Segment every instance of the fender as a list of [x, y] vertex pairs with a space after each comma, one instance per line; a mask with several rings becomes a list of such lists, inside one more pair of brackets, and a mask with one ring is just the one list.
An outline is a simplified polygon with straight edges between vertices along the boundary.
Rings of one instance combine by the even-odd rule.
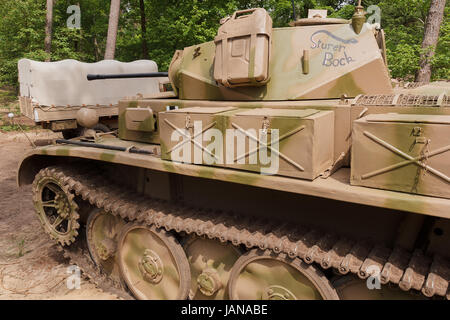
[[[278, 176], [267, 176], [254, 173], [230, 169], [180, 163], [163, 160], [158, 156], [137, 154], [127, 152], [68, 145], [52, 145], [33, 150], [25, 156], [19, 164], [17, 180], [19, 186], [31, 184], [36, 174], [43, 168], [51, 165], [81, 161], [117, 164], [126, 165], [199, 178], [210, 179], [259, 187], [269, 189], [323, 198], [397, 210], [450, 219], [450, 200], [441, 198], [436, 198], [390, 191], [348, 185], [346, 181], [349, 175], [348, 168], [343, 168], [327, 179], [318, 179], [311, 181]], [[126, 147], [135, 147], [150, 151], [160, 146], [144, 144], [116, 139], [109, 139], [105, 144]], [[157, 154], [161, 153], [157, 150]]]

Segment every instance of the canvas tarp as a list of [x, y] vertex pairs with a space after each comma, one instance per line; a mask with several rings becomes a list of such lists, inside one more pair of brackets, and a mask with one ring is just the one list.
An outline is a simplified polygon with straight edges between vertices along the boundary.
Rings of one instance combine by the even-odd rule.
[[114, 60], [106, 60], [95, 63], [85, 63], [74, 60], [65, 60], [57, 62], [39, 62], [27, 59], [21, 59], [18, 64], [19, 71], [20, 95], [26, 97], [32, 98], [35, 103], [44, 106], [60, 106], [103, 105], [117, 104], [122, 98], [141, 94], [146, 95], [159, 92], [159, 82], [168, 78], [111, 79], [107, 80], [87, 81], [87, 74], [113, 74], [158, 72], [158, 67], [154, 61], [146, 60], [141, 60], [128, 63], [119, 62]]

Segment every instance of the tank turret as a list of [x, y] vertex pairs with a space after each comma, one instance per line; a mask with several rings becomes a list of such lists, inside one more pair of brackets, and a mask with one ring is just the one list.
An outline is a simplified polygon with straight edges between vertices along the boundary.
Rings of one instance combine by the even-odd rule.
[[341, 98], [341, 96], [352, 97], [362, 94], [392, 94], [392, 88], [389, 72], [381, 51], [384, 45], [377, 40], [375, 27], [365, 22], [365, 17], [358, 11], [352, 21], [341, 19], [313, 18], [301, 19], [286, 28], [271, 28], [271, 18], [263, 8], [238, 12], [226, 19], [222, 19], [218, 34], [214, 41], [188, 47], [181, 52], [176, 52], [168, 73], [173, 85], [179, 92], [180, 99], [219, 100], [293, 100]]

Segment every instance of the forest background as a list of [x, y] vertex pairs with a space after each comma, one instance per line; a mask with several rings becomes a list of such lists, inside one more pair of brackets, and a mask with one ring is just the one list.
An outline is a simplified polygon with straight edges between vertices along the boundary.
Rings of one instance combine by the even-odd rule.
[[[0, 0], [0, 87], [17, 88], [17, 63], [20, 58], [27, 58], [43, 61], [47, 60], [56, 61], [66, 59], [74, 59], [86, 62], [95, 62], [104, 59], [105, 53], [111, 0], [53, 0], [51, 51], [45, 48], [47, 5], [46, 0]], [[141, 59], [152, 59], [158, 63], [160, 71], [167, 71], [170, 62], [175, 50], [199, 43], [212, 40], [216, 34], [220, 19], [231, 14], [236, 10], [254, 7], [262, 7], [268, 10], [274, 22], [274, 27], [285, 27], [292, 19], [292, 0], [285, 0], [121, 0], [120, 11], [115, 50], [115, 59], [126, 62]], [[412, 82], [420, 66], [420, 58], [424, 53], [422, 46], [425, 28], [431, 0], [362, 0], [363, 6], [377, 5], [381, 10], [381, 27], [385, 30], [389, 68], [393, 78]], [[432, 80], [450, 79], [450, 34], [449, 5], [444, 2], [445, 8], [438, 42], [431, 60]], [[293, 0], [297, 18], [307, 17], [308, 9], [327, 9], [329, 17], [351, 18], [354, 12], [355, 1], [331, 0]], [[81, 17], [81, 29], [71, 29], [66, 26], [71, 14], [67, 9], [72, 5], [80, 6]]]

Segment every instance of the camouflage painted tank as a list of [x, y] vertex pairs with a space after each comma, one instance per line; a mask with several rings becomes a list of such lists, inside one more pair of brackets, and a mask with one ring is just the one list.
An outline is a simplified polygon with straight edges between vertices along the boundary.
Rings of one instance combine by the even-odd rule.
[[32, 184], [36, 211], [45, 230], [64, 250], [65, 254], [102, 288], [126, 298], [156, 299], [370, 299], [449, 298], [450, 190], [450, 106], [448, 82], [414, 88], [393, 88], [387, 66], [383, 31], [365, 23], [362, 7], [358, 7], [352, 21], [314, 17], [297, 21], [288, 28], [273, 28], [269, 15], [262, 9], [244, 10], [224, 19], [214, 41], [189, 47], [175, 53], [168, 73], [174, 92], [126, 99], [119, 103], [119, 135], [110, 134], [71, 140], [57, 140], [53, 145], [35, 149], [22, 160], [18, 174], [19, 185]]

